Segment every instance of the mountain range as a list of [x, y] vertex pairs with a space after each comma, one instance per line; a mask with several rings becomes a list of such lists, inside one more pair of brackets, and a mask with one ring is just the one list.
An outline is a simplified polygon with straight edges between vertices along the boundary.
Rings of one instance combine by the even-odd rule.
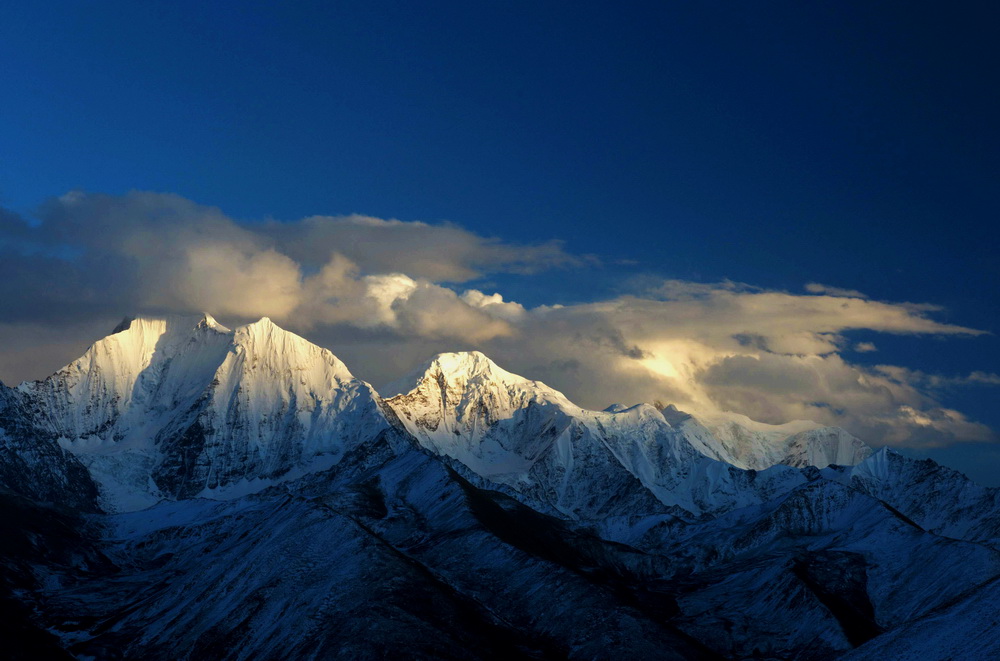
[[547, 385], [507, 372], [479, 352], [440, 354], [380, 394], [335, 356], [265, 319], [231, 330], [208, 317], [129, 317], [77, 360], [42, 381], [0, 387], [1, 628], [14, 658], [174, 659], [474, 658], [853, 659], [1000, 658], [1000, 490], [978, 486], [956, 471], [868, 445], [842, 429], [801, 421], [769, 426], [734, 413], [690, 412], [644, 404], [586, 411]]

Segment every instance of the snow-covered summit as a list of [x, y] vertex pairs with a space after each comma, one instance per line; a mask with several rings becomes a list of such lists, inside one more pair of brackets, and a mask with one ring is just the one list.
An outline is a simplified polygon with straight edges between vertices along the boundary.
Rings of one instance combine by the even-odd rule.
[[[480, 351], [440, 353], [399, 381], [393, 389], [399, 392], [392, 400], [398, 403], [406, 402], [408, 410], [420, 409], [422, 403], [432, 404], [436, 407], [454, 408], [454, 415], [444, 411], [444, 422], [467, 419], [478, 412], [495, 421], [532, 402], [542, 402], [576, 408], [563, 394], [540, 382], [531, 380], [504, 370]], [[472, 411], [469, 404], [475, 404]]]
[[447, 352], [438, 354], [426, 363], [423, 369], [425, 371], [433, 367], [450, 376], [464, 376], [471, 379], [479, 377], [495, 379], [505, 381], [520, 381], [524, 379], [501, 368], [483, 353], [479, 351], [467, 351], [463, 352]]
[[95, 448], [108, 442], [144, 442], [150, 439], [150, 427], [156, 428], [162, 415], [170, 415], [180, 406], [190, 406], [192, 398], [197, 398], [228, 350], [233, 333], [206, 315], [202, 316], [128, 317], [108, 336], [96, 342], [79, 358], [42, 381], [21, 383], [19, 389], [38, 403], [42, 417], [70, 446]]
[[480, 351], [465, 351], [440, 353], [426, 361], [408, 374], [381, 389], [382, 395], [387, 398], [410, 394], [432, 383], [445, 382], [451, 385], [453, 389], [464, 390], [468, 388], [474, 389], [492, 383], [508, 388], [533, 390], [546, 393], [567, 401], [564, 395], [540, 382], [531, 380], [503, 369]]
[[[523, 472], [529, 468], [541, 448], [551, 443], [551, 439], [539, 434], [558, 425], [555, 420], [565, 418], [564, 409], [574, 407], [561, 393], [538, 382], [529, 380], [502, 369], [480, 352], [440, 353], [399, 384], [413, 384], [405, 392], [385, 400], [406, 428], [421, 444], [437, 453], [456, 458], [480, 475], [489, 476]], [[498, 422], [520, 420], [518, 428], [505, 435], [497, 428]], [[527, 428], [521, 418], [531, 417], [533, 423]]]
[[506, 371], [478, 352], [437, 355], [410, 379], [413, 389], [386, 400], [408, 432], [433, 453], [452, 458], [488, 480], [510, 487], [533, 507], [556, 511], [577, 518], [594, 519], [611, 510], [647, 512], [674, 505], [696, 513], [707, 507], [726, 507], [740, 497], [735, 486], [722, 487], [725, 496], [715, 500], [691, 489], [687, 483], [708, 471], [713, 473], [712, 484], [729, 484], [725, 465], [706, 457], [680, 430], [673, 428], [660, 411], [648, 404], [594, 411], [581, 408], [551, 387]]
[[758, 422], [744, 415], [730, 412], [695, 412], [692, 416], [668, 406], [671, 411], [664, 409], [664, 414], [676, 428], [681, 429], [702, 454], [744, 469], [762, 470], [778, 464], [800, 467], [811, 466], [824, 467], [831, 464], [855, 465], [873, 453], [873, 449], [842, 428], [821, 425], [813, 421], [797, 420], [775, 425]]
[[41, 423], [89, 467], [111, 507], [128, 509], [149, 504], [162, 497], [220, 493], [243, 482], [266, 486], [265, 482], [314, 466], [316, 457], [328, 466], [349, 448], [388, 427], [373, 388], [352, 376], [346, 366], [329, 351], [275, 325], [267, 317], [231, 331], [208, 315], [128, 318], [110, 335], [98, 341], [80, 358], [45, 380], [23, 384], [18, 388], [32, 404]]

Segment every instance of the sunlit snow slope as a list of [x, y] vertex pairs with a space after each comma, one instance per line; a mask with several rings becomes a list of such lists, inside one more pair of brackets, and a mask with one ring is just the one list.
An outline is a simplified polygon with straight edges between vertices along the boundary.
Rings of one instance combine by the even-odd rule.
[[336, 462], [346, 448], [377, 435], [388, 426], [371, 386], [355, 378], [334, 354], [276, 326], [267, 318], [232, 331], [207, 316], [127, 319], [113, 334], [95, 343], [83, 356], [45, 380], [19, 386], [44, 426], [58, 436], [59, 443], [79, 457], [100, 484], [105, 503], [112, 509], [135, 509], [168, 498], [255, 490], [275, 481]]

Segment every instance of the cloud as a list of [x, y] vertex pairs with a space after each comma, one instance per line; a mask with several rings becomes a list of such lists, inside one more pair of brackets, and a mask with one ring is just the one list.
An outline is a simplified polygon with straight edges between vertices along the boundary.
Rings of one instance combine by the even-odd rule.
[[806, 419], [850, 428], [854, 433], [873, 442], [916, 447], [937, 446], [956, 441], [995, 441], [995, 433], [986, 426], [968, 420], [959, 412], [945, 408], [923, 390], [918, 382], [884, 378], [877, 372], [849, 364], [837, 355], [811, 356], [791, 356], [763, 354], [757, 357], [743, 356], [726, 358], [711, 365], [705, 372], [700, 381], [711, 401], [722, 408], [743, 412], [753, 418], [768, 422], [781, 422], [791, 419]]
[[[630, 296], [584, 305], [531, 310], [519, 326], [530, 342], [493, 342], [486, 352], [501, 357], [516, 371], [539, 376], [583, 404], [597, 409], [613, 402], [669, 401], [694, 412], [736, 411], [765, 422], [779, 423], [798, 418], [843, 426], [875, 443], [918, 446], [938, 445], [959, 440], [992, 440], [994, 432], [941, 405], [922, 381], [911, 373], [891, 375], [847, 362], [841, 354], [850, 331], [865, 330], [897, 334], [976, 336], [983, 332], [930, 319], [934, 306], [877, 302], [866, 298], [789, 294], [728, 282], [714, 284], [668, 281], [654, 291], [660, 298]], [[994, 375], [980, 374], [977, 382], [989, 383]]]
[[175, 262], [162, 262], [150, 269], [151, 274], [162, 278], [155, 281], [145, 280], [144, 289], [149, 289], [147, 299], [152, 306], [173, 309], [215, 310], [221, 315], [236, 315], [242, 317], [256, 317], [270, 315], [284, 319], [299, 306], [302, 298], [302, 284], [299, 266], [286, 256], [272, 250], [248, 250], [225, 243], [211, 242], [186, 246]]
[[1000, 375], [981, 371], [974, 371], [964, 376], [934, 374], [898, 366], [884, 365], [878, 365], [874, 367], [874, 371], [897, 383], [906, 383], [915, 384], [928, 389], [945, 389], [968, 386], [995, 385], [1000, 385]]
[[524, 320], [526, 313], [525, 309], [520, 303], [504, 301], [503, 297], [498, 293], [487, 295], [478, 290], [473, 289], [464, 291], [460, 298], [470, 306], [482, 310], [491, 316], [513, 322]]
[[0, 214], [0, 301], [6, 313], [0, 328], [0, 378], [42, 377], [41, 362], [68, 362], [80, 352], [70, 328], [98, 336], [92, 329], [127, 313], [208, 311], [233, 323], [265, 316], [334, 350], [358, 375], [380, 386], [440, 351], [481, 349], [507, 369], [550, 383], [581, 405], [600, 409], [614, 402], [665, 401], [695, 412], [731, 410], [774, 424], [804, 418], [846, 428], [871, 442], [916, 447], [995, 439], [992, 430], [941, 404], [943, 390], [962, 385], [1000, 385], [997, 374], [977, 371], [964, 377], [944, 377], [897, 366], [866, 367], [850, 363], [843, 355], [876, 350], [873, 342], [851, 342], [852, 332], [974, 337], [983, 331], [936, 321], [937, 305], [875, 301], [859, 292], [809, 282], [802, 295], [730, 281], [715, 283], [643, 279], [629, 295], [583, 304], [527, 308], [496, 293], [457, 286], [481, 275], [503, 272], [531, 273], [594, 263], [567, 253], [557, 242], [522, 246], [475, 234], [454, 225], [378, 219], [364, 216], [312, 217], [293, 222], [239, 223], [217, 209], [168, 194], [136, 193], [118, 197], [72, 193], [44, 205], [34, 223], [7, 212]]
[[869, 298], [864, 294], [856, 290], [834, 287], [814, 282], [805, 284], [806, 291], [815, 294], [827, 294], [832, 296], [852, 298], [860, 298], [864, 299]]
[[966, 378], [966, 382], [970, 384], [1000, 385], [1000, 375], [993, 373], [988, 373], [980, 371], [974, 371]]
[[451, 290], [425, 280], [417, 280], [401, 273], [361, 275], [359, 267], [345, 257], [335, 253], [318, 273], [303, 279], [297, 306], [280, 318], [296, 330], [314, 330], [317, 326], [343, 324], [365, 329], [392, 331], [396, 341], [412, 338], [481, 341], [513, 333], [513, 328], [501, 317], [490, 313], [494, 306], [471, 303]]
[[393, 219], [387, 220], [359, 215], [341, 217], [313, 216], [293, 223], [271, 222], [252, 227], [255, 231], [269, 238], [281, 251], [305, 266], [319, 266], [326, 262], [332, 249], [354, 262], [368, 273], [401, 272], [415, 278], [436, 282], [460, 283], [476, 278], [484, 272], [534, 273], [549, 268], [577, 266], [594, 261], [594, 257], [578, 257], [566, 253], [558, 241], [532, 245], [513, 245], [495, 238], [483, 237], [448, 223], [434, 225], [422, 222], [406, 222]]
[[10, 319], [28, 322], [49, 318], [55, 310], [76, 319], [116, 312], [206, 311], [249, 320], [265, 315], [304, 330], [324, 324], [343, 324], [394, 331], [399, 336], [437, 337], [481, 341], [513, 332], [507, 320], [524, 308], [472, 289], [461, 296], [439, 283], [466, 281], [484, 270], [522, 272], [581, 264], [584, 260], [567, 254], [557, 242], [535, 245], [517, 245], [479, 236], [453, 225], [378, 219], [362, 216], [309, 218], [289, 223], [239, 224], [218, 210], [169, 194], [135, 192], [122, 196], [70, 193], [43, 205], [35, 227], [9, 211], [0, 216], [1, 294]]

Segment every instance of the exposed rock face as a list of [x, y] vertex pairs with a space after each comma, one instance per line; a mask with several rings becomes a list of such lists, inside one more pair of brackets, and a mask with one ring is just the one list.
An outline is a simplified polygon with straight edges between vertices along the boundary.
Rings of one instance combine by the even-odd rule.
[[83, 511], [98, 511], [98, 489], [83, 464], [57, 443], [55, 435], [38, 428], [33, 422], [33, 416], [21, 393], [0, 384], [0, 488], [25, 497], [35, 502], [67, 507]]
[[0, 389], [0, 600], [2, 629], [23, 657], [288, 659], [359, 658], [605, 658], [724, 659], [944, 658], [1000, 656], [1000, 638], [992, 615], [1000, 602], [1000, 490], [978, 487], [954, 471], [866, 446], [843, 430], [801, 421], [773, 427], [731, 414], [700, 416], [644, 405], [585, 411], [546, 385], [508, 373], [477, 352], [438, 355], [408, 380], [400, 394], [384, 400], [332, 354], [264, 320], [232, 331], [209, 318], [130, 319], [49, 380]]

